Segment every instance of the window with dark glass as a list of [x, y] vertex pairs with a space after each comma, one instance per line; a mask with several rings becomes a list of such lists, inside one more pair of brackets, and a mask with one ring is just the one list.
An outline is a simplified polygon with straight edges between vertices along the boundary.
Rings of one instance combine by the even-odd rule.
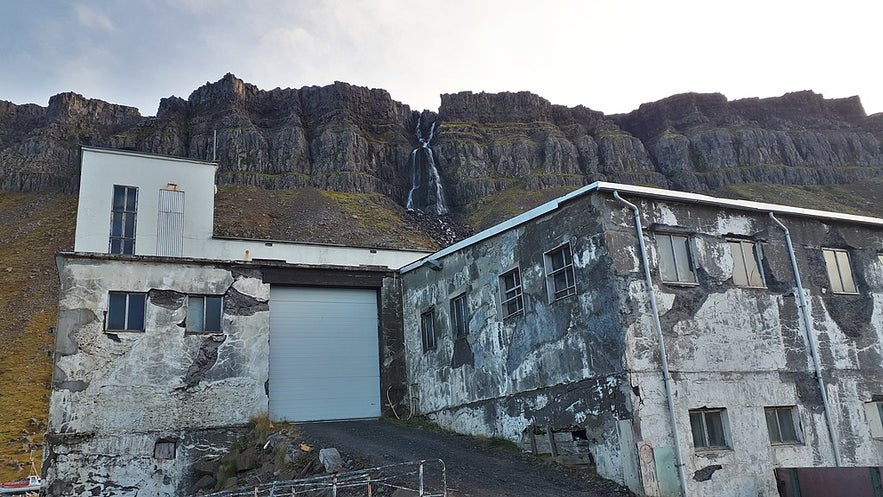
[[840, 293], [853, 294], [858, 293], [857, 288], [852, 273], [848, 254], [846, 250], [836, 249], [822, 249], [832, 293]]
[[144, 323], [146, 299], [146, 294], [140, 293], [110, 292], [106, 326], [106, 330], [123, 331], [144, 331]]
[[188, 301], [186, 329], [192, 332], [220, 332], [221, 328], [223, 305], [223, 298], [219, 296], [189, 296]]
[[115, 254], [134, 255], [137, 202], [137, 195], [138, 189], [135, 187], [114, 185], [109, 247], [109, 253]]
[[693, 442], [695, 448], [710, 449], [725, 449], [730, 448], [726, 438], [725, 417], [724, 409], [697, 409], [689, 411]]
[[500, 276], [500, 287], [502, 310], [502, 316], [505, 318], [523, 313], [523, 299], [520, 272], [517, 268], [507, 272]]
[[423, 352], [436, 349], [437, 343], [435, 329], [435, 313], [434, 308], [432, 308], [421, 314], [421, 331]]
[[697, 282], [691, 256], [690, 245], [690, 239], [686, 236], [670, 234], [655, 234], [659, 256], [659, 264], [660, 274], [662, 281], [672, 283], [687, 283], [692, 284]]
[[793, 406], [785, 407], [768, 407], [764, 409], [770, 442], [774, 444], [788, 444], [801, 443], [796, 426], [795, 417], [796, 412]]
[[467, 303], [466, 294], [462, 294], [450, 300], [451, 318], [451, 323], [455, 337], [465, 337], [468, 333], [468, 324]]
[[760, 244], [755, 242], [743, 240], [730, 240], [728, 241], [734, 262], [733, 275], [733, 281], [736, 286], [745, 287], [761, 288], [765, 287], [765, 283], [761, 268], [762, 253]]
[[547, 286], [550, 301], [554, 301], [576, 293], [574, 272], [573, 268], [571, 248], [570, 243], [565, 244], [544, 254], [544, 258]]

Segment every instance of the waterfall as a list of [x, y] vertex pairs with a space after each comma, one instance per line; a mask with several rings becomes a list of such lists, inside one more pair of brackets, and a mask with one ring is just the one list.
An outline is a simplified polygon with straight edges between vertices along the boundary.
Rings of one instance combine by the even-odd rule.
[[431, 147], [431, 142], [434, 137], [435, 121], [431, 125], [428, 137], [424, 138], [421, 126], [421, 117], [418, 117], [415, 133], [419, 146], [412, 151], [410, 156], [411, 170], [411, 185], [406, 204], [407, 210], [415, 210], [443, 215], [449, 213], [444, 197], [443, 187], [437, 170], [433, 151]]

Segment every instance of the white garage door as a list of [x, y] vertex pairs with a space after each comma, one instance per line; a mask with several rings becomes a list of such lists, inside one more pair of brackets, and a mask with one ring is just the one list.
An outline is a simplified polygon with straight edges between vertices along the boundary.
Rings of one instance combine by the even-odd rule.
[[377, 295], [375, 290], [270, 286], [270, 349], [269, 412], [273, 420], [306, 421], [379, 417], [380, 413], [379, 361]]

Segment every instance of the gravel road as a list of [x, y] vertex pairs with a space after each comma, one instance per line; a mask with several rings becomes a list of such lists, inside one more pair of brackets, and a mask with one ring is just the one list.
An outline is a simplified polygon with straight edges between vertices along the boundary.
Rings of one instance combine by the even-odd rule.
[[442, 459], [446, 465], [448, 495], [458, 497], [533, 497], [538, 496], [583, 497], [623, 497], [632, 495], [628, 490], [612, 482], [598, 477], [591, 471], [564, 468], [505, 447], [496, 447], [482, 439], [386, 421], [372, 420], [302, 424], [298, 426], [305, 438], [322, 447], [335, 447], [344, 460], [351, 460], [354, 467], [378, 466], [420, 460]]

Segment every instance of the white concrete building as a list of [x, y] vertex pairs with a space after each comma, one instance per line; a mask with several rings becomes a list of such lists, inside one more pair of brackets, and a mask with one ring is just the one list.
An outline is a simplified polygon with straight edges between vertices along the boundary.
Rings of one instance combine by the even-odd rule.
[[223, 453], [251, 418], [269, 415], [274, 420], [302, 421], [378, 417], [388, 408], [386, 398], [403, 399], [405, 386], [398, 268], [427, 254], [423, 252], [255, 240], [218, 239], [212, 235], [215, 164], [84, 146], [74, 252], [57, 256], [61, 283], [52, 394], [44, 465], [50, 495], [182, 495], [194, 491], [191, 464]]

